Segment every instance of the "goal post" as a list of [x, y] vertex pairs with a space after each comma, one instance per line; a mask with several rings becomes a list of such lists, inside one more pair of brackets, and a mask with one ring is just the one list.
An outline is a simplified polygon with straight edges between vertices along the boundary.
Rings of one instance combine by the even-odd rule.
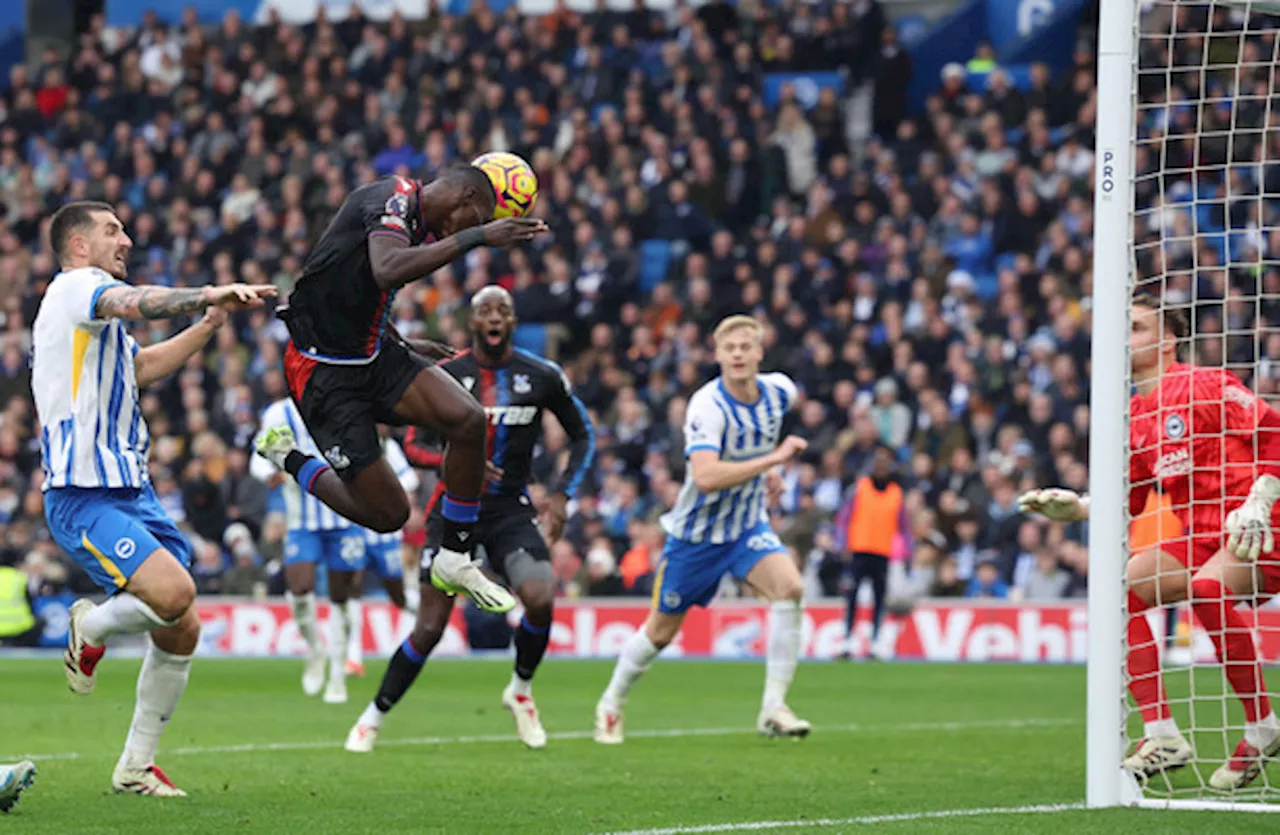
[[1128, 554], [1126, 500], [1128, 432], [1127, 428], [1129, 389], [1127, 364], [1114, 359], [1127, 356], [1130, 287], [1133, 280], [1132, 236], [1133, 182], [1132, 168], [1136, 99], [1136, 28], [1138, 0], [1106, 0], [1100, 4], [1097, 76], [1098, 80], [1095, 164], [1095, 227], [1092, 305], [1089, 477], [1091, 503], [1088, 536], [1089, 559], [1086, 766], [1086, 805], [1095, 808], [1137, 801], [1136, 788], [1121, 770], [1125, 741], [1125, 620], [1124, 571]]
[[[1130, 332], [1132, 292], [1139, 287], [1153, 291], [1163, 309], [1187, 312], [1192, 329], [1184, 349], [1190, 362], [1230, 370], [1276, 407], [1280, 384], [1280, 0], [1105, 0], [1100, 4], [1097, 73], [1090, 413], [1089, 648], [1087, 680], [1086, 805], [1280, 812], [1280, 762], [1272, 762], [1250, 786], [1227, 793], [1210, 787], [1209, 774], [1229, 757], [1245, 726], [1240, 703], [1204, 635], [1195, 627], [1189, 668], [1161, 658], [1174, 719], [1195, 750], [1195, 759], [1184, 769], [1140, 783], [1120, 766], [1126, 751], [1143, 736], [1139, 712], [1127, 693], [1126, 634], [1129, 619], [1125, 575], [1130, 554], [1129, 469]], [[1266, 666], [1280, 654], [1280, 609], [1243, 608], [1276, 705], [1280, 668]], [[1152, 617], [1156, 643], [1164, 646], [1163, 618]], [[1170, 438], [1197, 434], [1183, 425]], [[1183, 535], [1161, 530], [1160, 542]]]

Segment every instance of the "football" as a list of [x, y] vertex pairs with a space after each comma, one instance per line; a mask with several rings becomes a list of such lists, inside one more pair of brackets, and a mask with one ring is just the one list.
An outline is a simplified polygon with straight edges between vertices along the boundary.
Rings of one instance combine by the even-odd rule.
[[518, 155], [506, 152], [490, 152], [473, 159], [472, 164], [484, 171], [494, 188], [496, 201], [493, 219], [525, 216], [533, 209], [538, 193], [538, 181], [532, 167]]

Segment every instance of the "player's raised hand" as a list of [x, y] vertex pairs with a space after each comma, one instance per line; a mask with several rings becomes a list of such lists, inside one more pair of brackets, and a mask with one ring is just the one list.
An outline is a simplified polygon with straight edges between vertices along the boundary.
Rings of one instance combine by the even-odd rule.
[[1017, 498], [1020, 512], [1037, 514], [1054, 521], [1064, 522], [1081, 521], [1088, 518], [1088, 501], [1073, 491], [1061, 488], [1049, 488], [1029, 491]]
[[807, 440], [794, 435], [789, 435], [783, 440], [774, 453], [777, 463], [786, 463], [805, 451], [808, 446]]
[[486, 460], [485, 471], [485, 483], [496, 483], [501, 481], [505, 474], [504, 470], [493, 463], [492, 461]]
[[229, 313], [225, 307], [217, 306], [211, 306], [206, 309], [201, 321], [208, 326], [212, 331], [216, 331], [226, 324], [229, 319]]
[[250, 285], [235, 283], [230, 285], [205, 287], [205, 300], [211, 305], [236, 310], [252, 309], [262, 307], [267, 299], [276, 297], [278, 291], [274, 285]]
[[538, 235], [550, 231], [547, 225], [542, 219], [525, 217], [518, 218], [512, 217], [489, 222], [482, 227], [485, 243], [493, 247], [508, 247], [515, 244], [531, 240]]

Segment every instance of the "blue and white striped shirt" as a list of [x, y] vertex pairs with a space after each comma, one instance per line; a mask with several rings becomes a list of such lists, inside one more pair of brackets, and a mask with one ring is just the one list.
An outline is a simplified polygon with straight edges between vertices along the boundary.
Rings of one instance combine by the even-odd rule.
[[[302, 490], [292, 478], [287, 478], [283, 486], [286, 509], [286, 519], [289, 530], [341, 530], [357, 526], [330, 508], [313, 495]], [[299, 451], [310, 456], [321, 457], [320, 450], [310, 435], [294, 403], [286, 398], [274, 402], [265, 409], [262, 416], [259, 437], [269, 429], [278, 426], [287, 426], [292, 430]], [[250, 471], [255, 478], [265, 482], [278, 471], [270, 462], [260, 456], [253, 455]]]
[[32, 386], [41, 432], [42, 465], [46, 476], [43, 488], [138, 488], [149, 482], [147, 467], [150, 437], [140, 410], [134, 360], [139, 348], [120, 319], [98, 319], [94, 312], [99, 295], [108, 288], [125, 285], [97, 267], [84, 267], [61, 272], [52, 280], [43, 298], [33, 326]]
[[[702, 450], [716, 451], [722, 460], [740, 462], [767, 455], [776, 448], [780, 439], [784, 415], [796, 402], [797, 386], [787, 375], [779, 373], [758, 374], [759, 397], [754, 404], [743, 403], [730, 396], [720, 377], [698, 389], [689, 402], [684, 429], [686, 460], [694, 452]], [[738, 486], [709, 493], [700, 492], [689, 470], [675, 506], [660, 519], [666, 534], [686, 542], [723, 544], [737, 539], [767, 517], [763, 474]]]

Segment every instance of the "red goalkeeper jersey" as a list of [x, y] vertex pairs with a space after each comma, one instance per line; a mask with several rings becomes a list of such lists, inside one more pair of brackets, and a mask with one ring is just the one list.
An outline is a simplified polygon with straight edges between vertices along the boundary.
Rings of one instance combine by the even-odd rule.
[[[1188, 534], [1196, 537], [1221, 535], [1225, 515], [1243, 502], [1259, 474], [1280, 475], [1280, 413], [1259, 399], [1230, 371], [1178, 363], [1169, 368], [1150, 394], [1133, 396], [1130, 406], [1130, 514], [1135, 517], [1143, 511], [1149, 490], [1158, 482]], [[1280, 503], [1274, 518], [1280, 522]]]

